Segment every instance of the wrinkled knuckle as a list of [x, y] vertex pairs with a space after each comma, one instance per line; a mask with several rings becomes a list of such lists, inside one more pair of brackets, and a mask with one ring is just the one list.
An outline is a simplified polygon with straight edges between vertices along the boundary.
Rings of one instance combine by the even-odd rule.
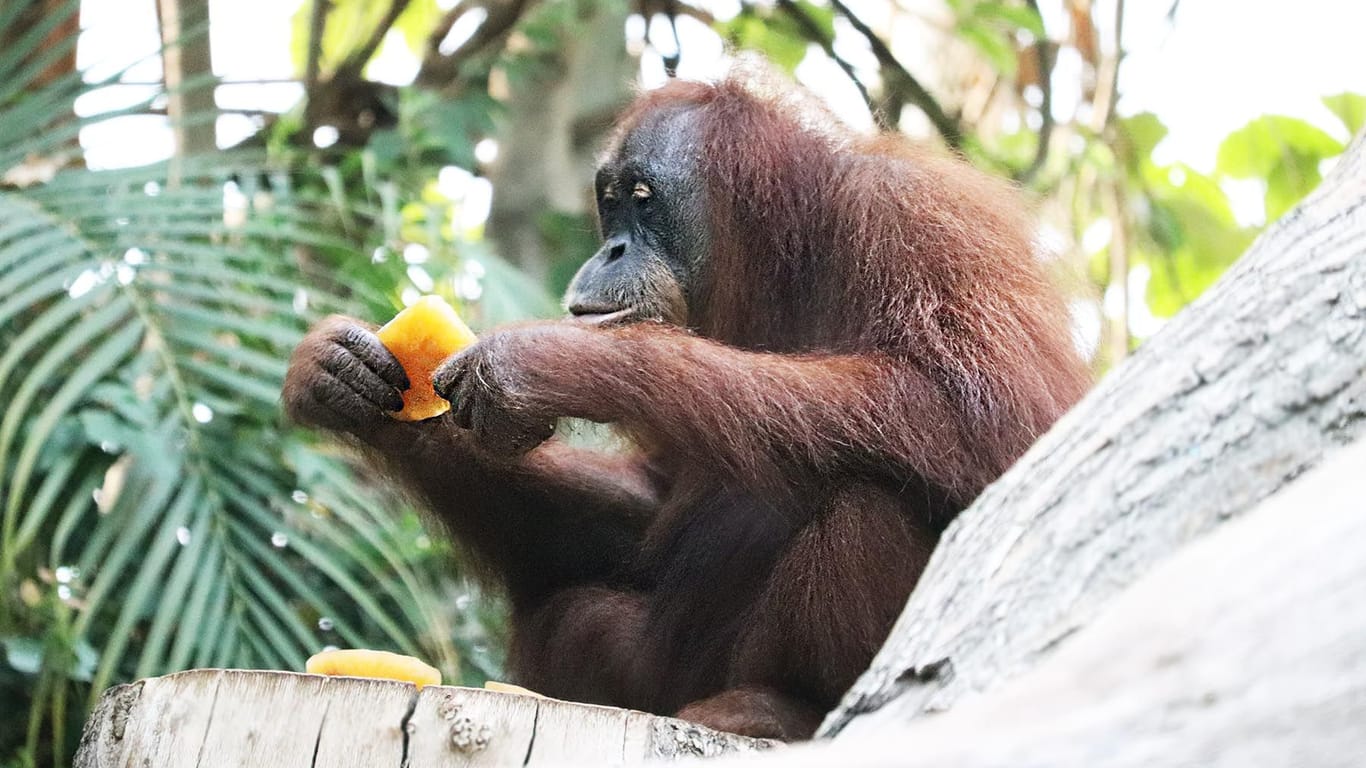
[[349, 355], [345, 349], [333, 344], [320, 351], [316, 358], [317, 365], [321, 370], [336, 375], [340, 375], [344, 372]]
[[342, 350], [338, 350], [329, 360], [332, 372], [345, 381], [356, 381], [363, 369], [363, 365], [352, 355]]
[[364, 328], [354, 324], [349, 324], [341, 330], [339, 338], [345, 344], [349, 346], [358, 346], [364, 344], [368, 333]]

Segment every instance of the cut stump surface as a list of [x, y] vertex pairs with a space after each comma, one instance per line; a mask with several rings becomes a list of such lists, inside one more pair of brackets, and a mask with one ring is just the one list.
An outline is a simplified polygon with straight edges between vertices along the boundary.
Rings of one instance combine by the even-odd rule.
[[769, 748], [773, 742], [719, 732], [674, 719], [627, 710], [462, 687], [426, 686], [419, 693], [412, 684], [388, 680], [320, 676], [287, 672], [203, 669], [143, 680], [107, 690], [87, 722], [75, 764], [79, 768], [198, 766], [202, 768], [262, 766], [291, 767], [451, 766], [622, 765], [656, 758], [703, 757]]

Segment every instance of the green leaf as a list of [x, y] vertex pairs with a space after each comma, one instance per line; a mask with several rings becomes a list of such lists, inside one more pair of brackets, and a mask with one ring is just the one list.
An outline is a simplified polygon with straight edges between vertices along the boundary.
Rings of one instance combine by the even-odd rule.
[[1154, 113], [1144, 112], [1128, 117], [1120, 118], [1116, 123], [1120, 139], [1119, 144], [1127, 168], [1133, 173], [1139, 173], [1145, 164], [1151, 164], [1152, 153], [1169, 132], [1167, 128]]
[[834, 6], [827, 4], [818, 5], [806, 0], [795, 0], [795, 4], [803, 13], [819, 30], [826, 40], [833, 41], [835, 37], [835, 27], [834, 20], [836, 16]]
[[1354, 136], [1361, 131], [1366, 122], [1366, 95], [1345, 92], [1331, 96], [1327, 96], [1322, 99], [1324, 105], [1338, 117], [1343, 123], [1350, 135]]
[[1343, 144], [1315, 126], [1301, 119], [1277, 115], [1268, 115], [1253, 120], [1224, 139], [1218, 151], [1216, 166], [1220, 173], [1237, 178], [1266, 178], [1279, 163], [1298, 162], [1295, 158], [1312, 158], [1316, 161], [1339, 154], [1344, 148]]
[[1012, 77], [1016, 74], [1019, 62], [1014, 44], [1003, 33], [989, 25], [974, 19], [960, 20], [955, 29], [957, 35], [983, 55], [996, 71], [1007, 77]]
[[1344, 145], [1320, 129], [1300, 119], [1276, 115], [1257, 118], [1225, 139], [1220, 147], [1216, 166], [1220, 173], [1236, 178], [1261, 178], [1267, 183], [1265, 207], [1267, 221], [1277, 219], [1321, 181], [1319, 166], [1323, 160], [1341, 153]]
[[542, 286], [501, 259], [486, 251], [469, 257], [470, 262], [477, 264], [483, 275], [480, 282], [483, 291], [476, 306], [465, 308], [464, 312], [475, 331], [515, 321], [556, 316], [562, 312], [558, 300]]
[[1149, 263], [1152, 273], [1147, 289], [1147, 301], [1152, 313], [1164, 317], [1173, 315], [1211, 285], [1249, 246], [1254, 233], [1237, 225], [1226, 195], [1215, 180], [1188, 166], [1178, 164], [1170, 167], [1148, 166], [1143, 179], [1148, 189], [1150, 209], [1145, 229], [1149, 242], [1140, 245], [1133, 261]]
[[[292, 19], [290, 52], [298, 73], [303, 75], [309, 43], [309, 25], [315, 2], [325, 2], [328, 9], [321, 45], [321, 66], [323, 74], [330, 74], [353, 52], [360, 48], [385, 15], [388, 5], [367, 0], [309, 0], [300, 4]], [[424, 1], [415, 3], [419, 8], [416, 14], [431, 13], [432, 2]]]
[[1019, 30], [1028, 32], [1038, 40], [1044, 39], [1046, 35], [1041, 17], [1036, 11], [1027, 6], [993, 2], [981, 2], [972, 7], [969, 17], [984, 22], [996, 22], [1007, 31]]
[[0, 639], [0, 645], [5, 649], [5, 660], [10, 668], [23, 674], [36, 676], [41, 670], [45, 651], [43, 642], [39, 638], [25, 637], [6, 637]]
[[719, 25], [718, 32], [737, 48], [761, 52], [772, 64], [791, 74], [805, 57], [811, 44], [788, 16], [776, 14], [761, 17], [753, 12], [742, 12], [730, 21]]
[[[280, 146], [280, 157], [249, 150], [178, 159], [179, 183], [170, 183], [168, 164], [95, 172], [74, 164], [43, 184], [0, 187], [0, 489], [0, 586], [7, 590], [37, 574], [51, 574], [36, 605], [7, 597], [0, 624], [7, 681], [22, 667], [39, 675], [23, 693], [33, 708], [0, 723], [0, 745], [13, 743], [13, 727], [59, 738], [67, 700], [76, 690], [97, 695], [105, 684], [202, 665], [295, 665], [324, 639], [315, 630], [320, 615], [334, 622], [327, 642], [403, 649], [438, 661], [451, 672], [473, 638], [494, 636], [487, 613], [452, 613], [449, 549], [414, 546], [422, 531], [414, 510], [392, 497], [377, 497], [347, 462], [308, 433], [280, 429], [279, 390], [291, 351], [312, 319], [333, 310], [368, 317], [391, 311], [406, 279], [401, 259], [379, 266], [370, 257], [381, 244], [399, 251], [398, 212], [417, 196], [379, 160], [347, 157], [327, 170], [311, 155]], [[0, 171], [43, 151], [67, 151], [83, 127], [110, 115], [74, 115], [73, 99], [99, 86], [72, 72], [39, 89], [21, 81], [75, 43], [14, 26], [23, 3], [0, 4], [0, 39], [19, 44], [0, 51]], [[452, 269], [479, 262], [484, 296], [465, 307], [486, 322], [556, 311], [556, 302], [537, 285], [478, 246], [452, 240], [446, 210], [436, 209], [418, 226], [432, 241], [433, 274], [449, 287]], [[427, 99], [421, 125], [404, 124], [394, 144], [395, 162], [427, 184], [436, 170], [421, 163], [468, 159], [473, 139], [488, 135], [497, 106], [485, 95], [451, 100]], [[334, 64], [384, 10], [359, 0], [338, 0], [325, 46]], [[438, 8], [435, 0], [415, 0], [397, 26], [410, 40]], [[230, 182], [249, 203], [238, 221], [225, 220], [225, 188]], [[461, 679], [476, 679], [495, 663], [481, 657]], [[69, 744], [45, 745], [60, 765]], [[271, 544], [275, 531], [289, 539], [288, 547]]]
[[414, 56], [421, 57], [425, 52], [428, 38], [432, 30], [443, 14], [443, 10], [436, 0], [411, 0], [408, 6], [398, 18], [392, 28], [400, 33]]
[[1320, 183], [1319, 159], [1296, 155], [1289, 158], [1273, 167], [1267, 176], [1265, 207], [1266, 221], [1273, 221], [1281, 217]]

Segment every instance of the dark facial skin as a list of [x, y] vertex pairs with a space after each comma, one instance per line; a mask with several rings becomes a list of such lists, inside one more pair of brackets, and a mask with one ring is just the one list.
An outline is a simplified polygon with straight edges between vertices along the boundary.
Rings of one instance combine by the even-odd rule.
[[574, 316], [592, 323], [617, 323], [656, 320], [678, 325], [687, 325], [690, 294], [708, 247], [705, 190], [695, 170], [700, 149], [696, 126], [687, 109], [678, 108], [654, 114], [631, 130], [600, 166], [594, 182], [603, 247], [581, 267], [568, 289], [564, 304]]

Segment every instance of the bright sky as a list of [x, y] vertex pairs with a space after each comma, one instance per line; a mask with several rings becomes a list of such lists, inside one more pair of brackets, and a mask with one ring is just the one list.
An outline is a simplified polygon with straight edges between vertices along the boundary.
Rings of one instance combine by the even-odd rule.
[[[1302, 116], [1342, 134], [1317, 99], [1346, 90], [1366, 92], [1366, 68], [1361, 63], [1361, 31], [1366, 29], [1366, 3], [1355, 0], [1298, 0], [1291, 7], [1279, 0], [1183, 0], [1174, 26], [1164, 19], [1170, 0], [1129, 0], [1126, 21], [1127, 59], [1121, 71], [1121, 114], [1153, 110], [1172, 130], [1158, 150], [1159, 161], [1180, 160], [1205, 171], [1212, 167], [1218, 140], [1250, 119], [1271, 111]], [[302, 0], [211, 0], [215, 70], [225, 81], [287, 79], [294, 73], [289, 54], [290, 18]], [[86, 36], [80, 48], [81, 66], [100, 64], [102, 73], [145, 56], [128, 79], [152, 82], [160, 76], [153, 0], [85, 0], [82, 7]], [[89, 130], [83, 137], [92, 167], [138, 164], [163, 157], [170, 151], [170, 137], [162, 118], [132, 118]], [[855, 92], [839, 70], [822, 56], [809, 56], [797, 74], [858, 126], [868, 121]], [[222, 108], [285, 109], [301, 94], [297, 85], [226, 85], [217, 92]], [[708, 29], [690, 19], [679, 21], [685, 54], [681, 74], [706, 77], [716, 72], [721, 44]], [[382, 79], [401, 81], [411, 77], [416, 65], [399, 44], [387, 44], [369, 72]], [[137, 100], [142, 90], [126, 88], [89, 97], [78, 106], [84, 112]], [[226, 114], [219, 123], [220, 144], [231, 144], [251, 132], [253, 117]], [[867, 64], [870, 56], [846, 29], [837, 44], [857, 66]], [[658, 57], [647, 56], [642, 67], [646, 83], [663, 78]], [[1056, 28], [1063, 0], [1040, 2], [1050, 26]], [[737, 0], [714, 0], [708, 5], [723, 17], [738, 8]], [[647, 26], [637, 19], [627, 27], [628, 35], [639, 41]], [[649, 28], [650, 38], [662, 45], [672, 38]], [[1066, 108], [1065, 90], [1057, 99]]]
[[1205, 172], [1212, 168], [1218, 143], [1225, 135], [1262, 113], [1281, 113], [1307, 118], [1344, 140], [1348, 138], [1336, 119], [1321, 105], [1320, 97], [1348, 91], [1366, 93], [1366, 68], [1362, 34], [1366, 29], [1366, 1], [1346, 0], [1182, 0], [1176, 25], [1168, 27], [1161, 17], [1169, 3], [1165, 0], [1131, 0], [1126, 21], [1126, 45], [1131, 53], [1121, 73], [1119, 110], [1125, 114], [1154, 111], [1171, 130], [1170, 139], [1156, 151], [1162, 163], [1180, 159]]

